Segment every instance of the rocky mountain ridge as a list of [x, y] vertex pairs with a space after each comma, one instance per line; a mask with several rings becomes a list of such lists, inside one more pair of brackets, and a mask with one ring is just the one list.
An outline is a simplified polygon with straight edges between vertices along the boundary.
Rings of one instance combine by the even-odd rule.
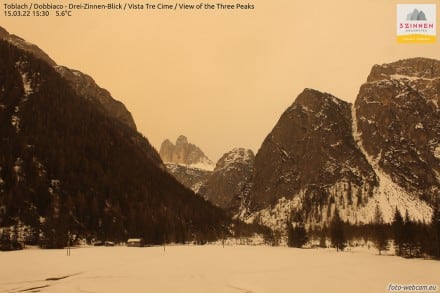
[[374, 67], [365, 84], [361, 88], [354, 107], [359, 135], [367, 156], [372, 157], [377, 165], [395, 182], [407, 191], [426, 197], [427, 202], [433, 202], [434, 197], [439, 196], [440, 168], [438, 153], [440, 149], [440, 114], [438, 106], [440, 98], [440, 61], [421, 58], [397, 61], [393, 63]]
[[423, 58], [412, 58], [373, 67], [365, 83], [361, 86], [354, 105], [347, 103], [330, 94], [308, 89], [299, 94], [292, 105], [283, 113], [255, 156], [242, 165], [243, 169], [236, 173], [219, 171], [228, 167], [229, 154], [217, 163], [213, 173], [204, 178], [200, 194], [237, 217], [249, 223], [255, 222], [283, 232], [292, 212], [299, 213], [310, 226], [328, 225], [337, 209], [343, 219], [353, 224], [369, 223], [373, 220], [376, 207], [380, 209], [386, 222], [390, 222], [396, 207], [403, 215], [407, 211], [413, 220], [429, 223], [432, 212], [431, 205], [440, 198], [440, 114], [438, 106], [440, 95], [440, 61]]
[[354, 224], [372, 222], [375, 207], [379, 206], [386, 222], [390, 222], [396, 207], [404, 214], [407, 210], [412, 219], [429, 223], [432, 211], [431, 204], [439, 199], [440, 177], [439, 145], [440, 133], [440, 119], [438, 107], [440, 92], [440, 62], [432, 59], [413, 58], [373, 67], [366, 83], [362, 85], [354, 105], [342, 101], [328, 94], [306, 89], [285, 112], [264, 142], [256, 156], [249, 202], [245, 211], [240, 214], [242, 219], [251, 222], [255, 221], [276, 229], [283, 229], [293, 210], [302, 214], [310, 225], [328, 224], [337, 207], [342, 218]]
[[232, 214], [238, 213], [244, 199], [243, 194], [245, 193], [248, 182], [251, 179], [255, 156], [252, 150], [243, 148], [234, 148], [234, 149], [225, 154], [219, 159], [213, 172], [208, 178], [203, 186], [204, 191], [203, 196], [216, 205], [224, 209]]
[[200, 196], [217, 206], [222, 208], [232, 215], [238, 213], [244, 199], [243, 193], [247, 186], [252, 174], [253, 163], [255, 156], [252, 150], [241, 148], [236, 148], [226, 153], [219, 159], [214, 167], [210, 160], [205, 156], [199, 147], [189, 143], [186, 137], [182, 135], [178, 137], [175, 146], [167, 139], [161, 144], [161, 156], [164, 161], [168, 171], [181, 183], [193, 191]]
[[[440, 61], [423, 58], [412, 58], [373, 67], [353, 105], [327, 93], [306, 88], [282, 115], [255, 156], [250, 150], [237, 148], [227, 153], [214, 165], [199, 148], [180, 135], [175, 144], [168, 140], [161, 145], [160, 155], [166, 163], [168, 171], [187, 187], [237, 218], [283, 231], [293, 212], [299, 213], [309, 226], [328, 224], [337, 210], [343, 219], [353, 224], [372, 222], [376, 206], [380, 209], [386, 222], [390, 222], [393, 212], [397, 207], [403, 215], [407, 210], [412, 219], [423, 222], [430, 221], [433, 203], [440, 198], [440, 114], [438, 106], [440, 97]], [[0, 48], [3, 52], [0, 97], [0, 120], [2, 138], [0, 164], [0, 224], [11, 224], [17, 219], [34, 228], [41, 218], [53, 219], [52, 226], [58, 221], [66, 226], [56, 228], [65, 232], [69, 225], [84, 236], [91, 231], [107, 231], [98, 237], [116, 238], [128, 232], [151, 237], [151, 242], [163, 240], [162, 232], [172, 226], [169, 238], [180, 241], [190, 236], [182, 231], [206, 234], [212, 227], [216, 232], [224, 219], [219, 211], [180, 185], [164, 171], [160, 157], [145, 138], [138, 134], [130, 113], [105, 90], [96, 85], [92, 78], [80, 72], [59, 66], [39, 48], [0, 28]], [[206, 210], [205, 216], [196, 216], [196, 210]], [[73, 217], [62, 218], [59, 210]], [[151, 217], [143, 217], [146, 209]], [[126, 204], [127, 200], [141, 204]], [[116, 175], [105, 170], [116, 170]], [[91, 220], [86, 213], [95, 215]], [[92, 199], [91, 206], [84, 205]], [[124, 153], [124, 160], [118, 157]], [[138, 181], [143, 176], [148, 179]]]
[[64, 66], [60, 66], [43, 51], [37, 46], [15, 35], [9, 33], [4, 28], [0, 27], [0, 40], [4, 40], [10, 43], [20, 49], [30, 53], [39, 59], [54, 67], [58, 73], [68, 81], [77, 94], [99, 105], [105, 113], [111, 117], [116, 119], [131, 128], [136, 130], [136, 126], [133, 118], [131, 114], [121, 102], [114, 99], [108, 91], [98, 86], [91, 77], [79, 71], [68, 68]]
[[82, 95], [72, 86], [72, 82], [59, 73], [52, 63], [9, 41], [3, 34], [0, 47], [0, 232], [12, 227], [23, 241], [49, 248], [65, 247], [69, 233], [74, 239], [124, 241], [130, 237], [143, 237], [146, 243], [157, 244], [167, 241], [184, 243], [190, 241], [202, 242], [218, 238], [229, 222], [223, 211], [202, 199], [179, 183], [165, 170], [159, 155], [145, 137], [113, 115], [109, 114], [99, 102], [99, 97], [94, 97], [92, 92]]
[[211, 171], [213, 170], [214, 166], [213, 162], [207, 157], [199, 147], [189, 142], [186, 136], [181, 135], [176, 139], [176, 143], [174, 145], [171, 141], [167, 139], [162, 142], [159, 153], [162, 159], [165, 163], [179, 164], [184, 166]]

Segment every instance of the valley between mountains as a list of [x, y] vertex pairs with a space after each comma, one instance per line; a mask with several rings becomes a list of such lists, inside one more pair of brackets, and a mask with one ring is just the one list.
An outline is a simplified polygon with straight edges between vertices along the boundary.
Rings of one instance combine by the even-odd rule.
[[[86, 74], [57, 64], [40, 48], [0, 28], [0, 239], [6, 248], [14, 248], [17, 243], [33, 244], [46, 248], [64, 248], [67, 239], [72, 243], [93, 243], [97, 241], [123, 242], [132, 237], [142, 238], [147, 244], [180, 243], [202, 244], [228, 238], [244, 238], [261, 237], [265, 243], [289, 243], [289, 228], [302, 226], [310, 233], [309, 246], [322, 235], [326, 246], [329, 234], [321, 234], [338, 218], [347, 230], [374, 224], [385, 227], [388, 239], [392, 239], [390, 223], [395, 223], [398, 214], [424, 236], [420, 243], [437, 243], [440, 239], [440, 232], [435, 232], [440, 194], [440, 61], [426, 58], [413, 58], [373, 66], [353, 105], [328, 93], [306, 88], [299, 94], [281, 116], [256, 152], [238, 146], [227, 152], [216, 162], [212, 162], [201, 149], [182, 135], [174, 143], [166, 139], [158, 152], [142, 134], [137, 131], [135, 122], [127, 108]], [[370, 232], [361, 235], [367, 238], [376, 233]]]

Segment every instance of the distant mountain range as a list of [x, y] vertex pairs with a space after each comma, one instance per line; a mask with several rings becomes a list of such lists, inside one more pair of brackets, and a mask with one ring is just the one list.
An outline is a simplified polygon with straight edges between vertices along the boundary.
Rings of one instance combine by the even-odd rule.
[[185, 136], [179, 136], [174, 144], [168, 139], [162, 143], [159, 154], [137, 130], [130, 112], [106, 90], [101, 88], [86, 74], [58, 65], [41, 49], [0, 28], [0, 232], [13, 227], [20, 235], [45, 247], [63, 247], [69, 234], [76, 239], [124, 240], [129, 237], [143, 237], [147, 243], [205, 241], [214, 240], [234, 232], [231, 217], [250, 224], [260, 224], [284, 232], [293, 212], [304, 220], [308, 227], [321, 227], [329, 224], [337, 210], [342, 219], [354, 225], [372, 222], [376, 208], [382, 212], [385, 222], [390, 222], [395, 209], [417, 221], [430, 222], [433, 204], [440, 199], [440, 61], [423, 58], [415, 58], [374, 66], [353, 104], [345, 102], [330, 94], [306, 88], [284, 112], [255, 155], [250, 149], [236, 148], [226, 153], [214, 164], [199, 147], [189, 142]]
[[191, 189], [200, 196], [211, 202], [215, 205], [222, 208], [232, 215], [238, 212], [242, 201], [242, 193], [247, 182], [251, 177], [254, 158], [255, 157], [252, 151], [244, 148], [236, 148], [223, 155], [215, 165], [212, 162], [203, 152], [199, 147], [189, 142], [185, 136], [182, 135], [178, 137], [175, 146], [167, 139], [161, 144], [160, 153], [162, 159], [165, 163], [169, 172], [184, 185]]
[[440, 114], [439, 109], [440, 61], [422, 58], [415, 58], [374, 66], [365, 84], [361, 88], [353, 106], [329, 94], [306, 89], [284, 113], [264, 142], [256, 156], [248, 202], [248, 217], [241, 217], [249, 222], [255, 220], [270, 226], [285, 222], [291, 210], [296, 210], [312, 225], [328, 224], [337, 208], [342, 218], [354, 224], [372, 222], [375, 207], [379, 206], [386, 222], [390, 222], [396, 207], [403, 214], [407, 211], [412, 219], [426, 222], [430, 221], [433, 203], [440, 198]]
[[432, 204], [440, 198], [440, 114], [439, 109], [440, 61], [422, 58], [413, 58], [373, 67], [366, 83], [362, 85], [354, 105], [343, 101], [330, 94], [306, 88], [282, 115], [278, 122], [266, 138], [255, 157], [249, 152], [245, 161], [242, 156], [225, 154], [224, 158], [240, 158], [243, 167], [233, 167], [234, 172], [222, 172], [222, 158], [218, 163], [213, 173], [205, 175], [197, 191], [218, 206], [246, 222], [255, 222], [283, 231], [292, 211], [299, 212], [308, 224], [314, 226], [328, 225], [337, 209], [342, 218], [353, 224], [371, 223], [377, 205], [388, 223], [397, 207], [403, 215], [407, 211], [413, 220], [429, 222], [432, 214]]
[[180, 135], [177, 139], [175, 145], [168, 139], [162, 142], [160, 149], [160, 155], [162, 159], [165, 163], [173, 163], [195, 168], [207, 170], [213, 170], [214, 166], [213, 162], [207, 157], [199, 147], [191, 143], [189, 143], [187, 137]]

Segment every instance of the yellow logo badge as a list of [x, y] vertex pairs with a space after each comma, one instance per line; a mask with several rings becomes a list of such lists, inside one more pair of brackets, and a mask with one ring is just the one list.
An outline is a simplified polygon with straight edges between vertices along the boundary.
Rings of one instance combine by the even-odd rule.
[[397, 4], [397, 43], [436, 43], [436, 4]]

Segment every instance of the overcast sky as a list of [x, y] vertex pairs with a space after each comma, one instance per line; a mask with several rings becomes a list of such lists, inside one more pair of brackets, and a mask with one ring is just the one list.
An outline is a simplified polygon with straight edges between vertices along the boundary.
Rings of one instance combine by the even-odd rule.
[[[115, 98], [123, 102], [133, 115], [139, 131], [144, 134], [158, 150], [163, 139], [175, 140], [180, 133], [186, 135], [190, 141], [200, 146], [211, 159], [215, 160], [234, 147], [248, 147], [256, 152], [283, 112], [303, 89], [307, 87], [330, 93], [346, 101], [353, 102], [360, 86], [366, 79], [372, 65], [390, 62], [409, 57], [427, 57], [440, 59], [440, 44], [396, 44], [396, 3], [428, 3], [424, 1], [342, 0], [327, 1], [255, 0], [255, 10], [225, 12], [213, 11], [191, 12], [94, 12], [77, 11], [73, 17], [2, 17], [1, 25], [10, 32], [20, 36], [42, 48], [59, 64], [80, 70], [92, 76], [100, 86], [109, 90]], [[193, 0], [182, 0], [177, 2], [197, 3]]]

